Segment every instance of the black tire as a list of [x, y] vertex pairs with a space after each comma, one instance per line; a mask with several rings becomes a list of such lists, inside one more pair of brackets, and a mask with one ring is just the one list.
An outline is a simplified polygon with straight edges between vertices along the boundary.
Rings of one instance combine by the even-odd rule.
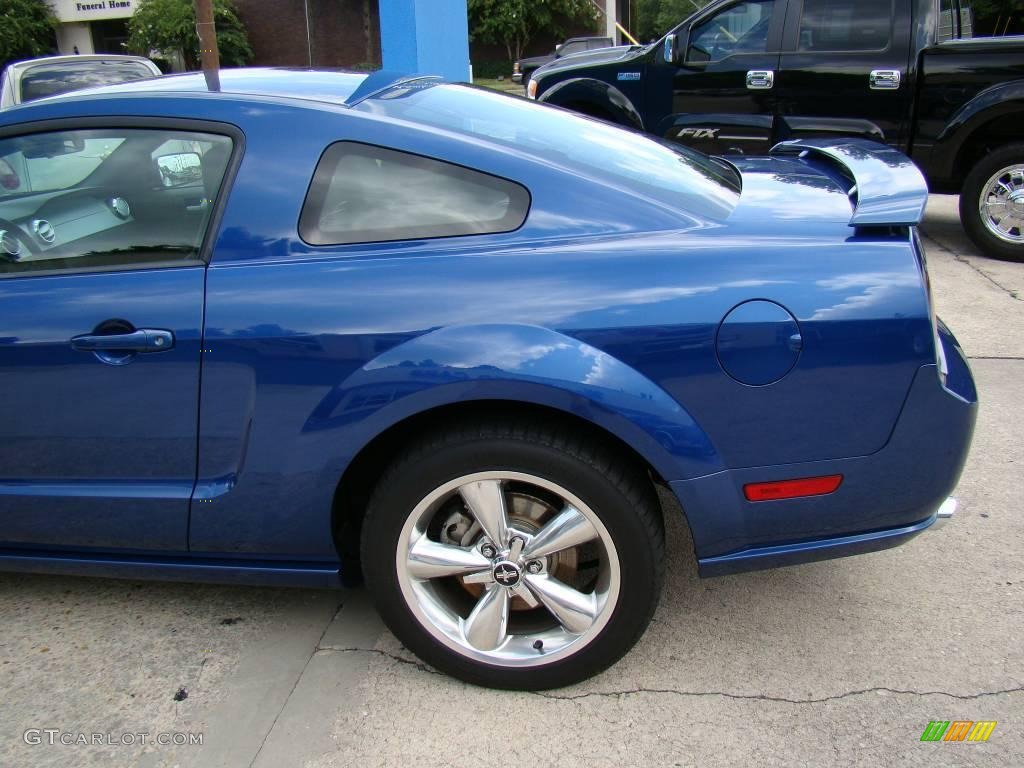
[[979, 206], [988, 181], [999, 171], [1016, 165], [1024, 165], [1024, 143], [1017, 143], [1004, 146], [986, 155], [976, 163], [966, 178], [960, 196], [959, 207], [961, 220], [966, 231], [973, 242], [988, 256], [1007, 261], [1024, 262], [1024, 241], [1015, 244], [999, 238], [986, 227]]
[[[403, 645], [428, 664], [459, 679], [481, 686], [520, 690], [538, 690], [565, 686], [595, 675], [620, 659], [641, 637], [657, 605], [664, 572], [664, 531], [657, 496], [645, 471], [609, 446], [578, 434], [578, 430], [536, 421], [471, 423], [433, 434], [409, 447], [382, 476], [369, 505], [362, 532], [362, 561], [366, 582], [381, 617]], [[396, 559], [402, 530], [417, 504], [446, 482], [477, 472], [523, 472], [557, 484], [573, 493], [601, 520], [618, 553], [619, 595], [605, 624], [583, 648], [553, 662], [523, 668], [494, 665], [470, 658], [440, 642], [416, 617], [402, 592]]]

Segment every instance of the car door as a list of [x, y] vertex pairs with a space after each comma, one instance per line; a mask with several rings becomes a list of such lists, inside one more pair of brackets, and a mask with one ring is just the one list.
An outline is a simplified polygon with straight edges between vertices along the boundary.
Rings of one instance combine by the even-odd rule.
[[[231, 137], [187, 128], [77, 128], [72, 125], [43, 133], [21, 134], [9, 128], [0, 137], [0, 167], [9, 170], [0, 197], [0, 548], [13, 549], [186, 550], [191, 491], [196, 473], [198, 400], [205, 275], [204, 246], [214, 205], [189, 215], [173, 184], [163, 182], [155, 157], [166, 142], [183, 142], [198, 157], [199, 171], [189, 170], [189, 183], [204, 185], [199, 199], [216, 200], [233, 144]], [[191, 169], [197, 158], [182, 159]]]
[[787, 20], [776, 88], [778, 92], [781, 130], [786, 138], [803, 138], [840, 135], [864, 136], [901, 148], [907, 140], [911, 113], [911, 83], [907, 81], [911, 30], [910, 3], [901, 2], [901, 12], [895, 13], [894, 0], [794, 0]]
[[786, 3], [781, 0], [738, 0], [730, 3], [718, 4], [676, 32], [677, 50], [673, 64], [671, 114], [655, 131], [660, 135], [708, 153], [718, 154], [737, 153], [757, 154], [766, 152], [771, 141], [776, 103], [774, 75], [778, 62]]

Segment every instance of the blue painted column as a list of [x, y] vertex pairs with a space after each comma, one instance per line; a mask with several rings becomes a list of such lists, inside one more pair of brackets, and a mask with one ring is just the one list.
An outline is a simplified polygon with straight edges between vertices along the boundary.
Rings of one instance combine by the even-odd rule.
[[469, 76], [469, 54], [467, 8], [466, 0], [379, 0], [381, 48], [383, 69], [395, 72], [440, 75], [451, 81], [467, 81]]

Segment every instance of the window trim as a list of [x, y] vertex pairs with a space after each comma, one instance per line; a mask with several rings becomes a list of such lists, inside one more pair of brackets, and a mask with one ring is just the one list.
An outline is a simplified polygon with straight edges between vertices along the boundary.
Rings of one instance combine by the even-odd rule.
[[[447, 160], [398, 148], [354, 140], [344, 139], [327, 145], [318, 159], [300, 209], [297, 230], [300, 238], [305, 244], [314, 248], [336, 248], [369, 245], [383, 243], [403, 243], [498, 235], [516, 232], [524, 226], [532, 208], [532, 194], [524, 184], [511, 179]], [[361, 239], [336, 242], [323, 234], [318, 221], [331, 180], [344, 153], [336, 149], [346, 145], [401, 154], [406, 157], [440, 164], [474, 176], [493, 179], [518, 191], [521, 205], [516, 206], [516, 195], [510, 195], [510, 212], [521, 207], [522, 215], [517, 217], [515, 226], [484, 232], [466, 232], [446, 234], [423, 234], [416, 236], [402, 233], [401, 229], [393, 230], [400, 236], [370, 239]], [[337, 161], [332, 162], [329, 156], [332, 151], [338, 151]], [[317, 222], [310, 221], [315, 216]]]
[[185, 118], [141, 117], [115, 115], [106, 117], [79, 117], [38, 120], [0, 126], [0, 138], [58, 131], [97, 129], [118, 129], [192, 131], [224, 136], [232, 140], [232, 150], [197, 256], [193, 258], [87, 267], [42, 269], [19, 272], [0, 273], [0, 280], [63, 275], [72, 275], [124, 271], [144, 271], [161, 269], [209, 266], [225, 209], [245, 152], [245, 135], [237, 125], [216, 121]]

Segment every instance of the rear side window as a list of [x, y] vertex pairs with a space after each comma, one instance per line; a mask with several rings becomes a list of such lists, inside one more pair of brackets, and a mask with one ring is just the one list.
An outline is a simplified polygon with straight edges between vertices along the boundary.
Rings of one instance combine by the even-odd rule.
[[299, 230], [303, 240], [314, 245], [332, 245], [499, 233], [516, 230], [524, 223], [531, 199], [526, 188], [512, 181], [426, 157], [354, 142], [337, 142], [326, 149], [318, 165], [300, 217]]
[[804, 0], [799, 35], [799, 50], [804, 51], [826, 51], [830, 52], [883, 50], [889, 46], [892, 15], [892, 0]]

